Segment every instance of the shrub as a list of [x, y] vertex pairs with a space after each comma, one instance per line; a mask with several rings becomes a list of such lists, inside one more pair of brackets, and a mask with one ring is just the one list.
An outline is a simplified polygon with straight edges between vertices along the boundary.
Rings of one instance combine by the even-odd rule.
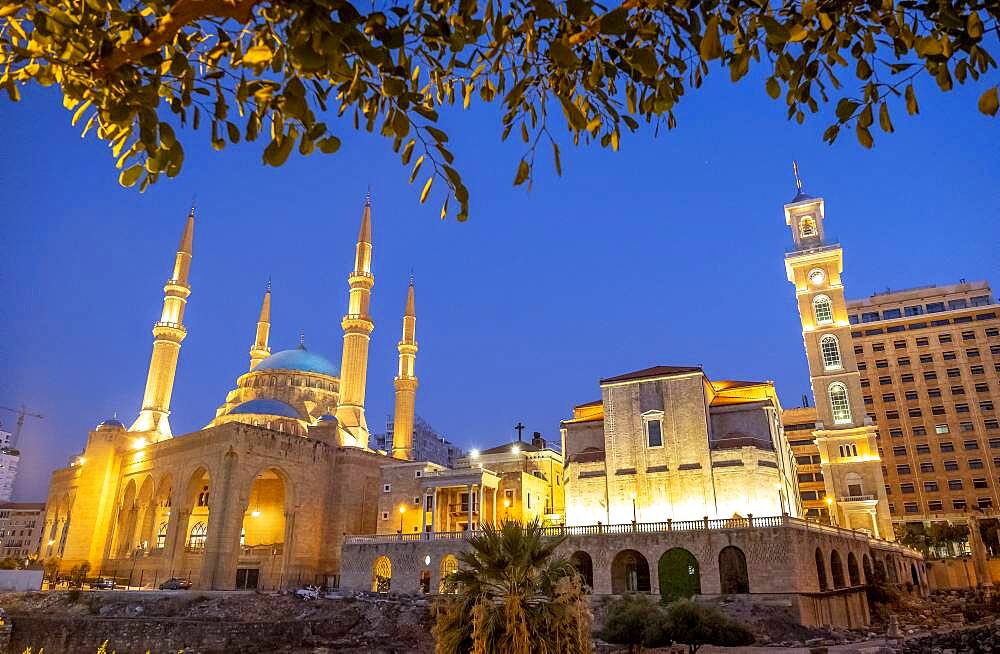
[[709, 644], [728, 647], [744, 646], [753, 644], [755, 640], [753, 633], [743, 624], [732, 620], [716, 609], [700, 605], [690, 600], [680, 600], [668, 606], [666, 615], [670, 636], [673, 641], [687, 645], [690, 654], [694, 654], [702, 645]]
[[643, 646], [659, 647], [671, 644], [665, 609], [643, 595], [627, 595], [621, 599], [611, 602], [608, 606], [607, 615], [604, 626], [598, 634], [601, 639], [613, 644], [626, 645], [630, 653], [641, 652]]

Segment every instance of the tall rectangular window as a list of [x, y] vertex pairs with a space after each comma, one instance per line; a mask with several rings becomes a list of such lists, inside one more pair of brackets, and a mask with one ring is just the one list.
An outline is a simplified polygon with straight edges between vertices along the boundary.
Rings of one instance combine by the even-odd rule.
[[658, 447], [662, 446], [662, 423], [660, 419], [645, 419], [647, 442], [649, 447]]

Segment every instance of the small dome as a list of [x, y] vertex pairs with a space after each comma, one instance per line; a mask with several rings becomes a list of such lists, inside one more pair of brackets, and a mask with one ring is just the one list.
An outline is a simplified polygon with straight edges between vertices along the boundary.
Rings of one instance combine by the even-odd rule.
[[290, 405], [282, 401], [273, 399], [262, 398], [258, 398], [243, 403], [237, 406], [227, 413], [230, 415], [235, 414], [250, 414], [265, 415], [285, 417], [302, 420], [302, 417], [296, 409]]
[[97, 426], [97, 430], [124, 430], [125, 428], [124, 424], [116, 418], [108, 418], [101, 421]]
[[334, 415], [328, 414], [324, 414], [318, 418], [318, 422], [325, 422], [336, 421], [336, 417]]
[[321, 355], [310, 352], [302, 347], [296, 349], [286, 350], [275, 353], [258, 363], [252, 371], [273, 370], [287, 370], [314, 373], [334, 377], [338, 375], [337, 369], [331, 362]]

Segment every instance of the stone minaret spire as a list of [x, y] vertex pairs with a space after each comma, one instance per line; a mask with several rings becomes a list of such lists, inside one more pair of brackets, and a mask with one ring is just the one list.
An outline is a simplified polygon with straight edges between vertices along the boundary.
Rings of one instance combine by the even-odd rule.
[[369, 195], [365, 201], [358, 238], [354, 268], [349, 277], [349, 302], [347, 314], [342, 319], [344, 339], [341, 363], [340, 396], [336, 417], [341, 431], [341, 443], [367, 449], [369, 433], [364, 414], [364, 408], [369, 342], [374, 326], [370, 313], [370, 300], [374, 279], [371, 272], [372, 248], [371, 201]]
[[259, 363], [270, 355], [271, 351], [269, 347], [270, 317], [271, 291], [271, 283], [269, 278], [267, 283], [265, 293], [263, 297], [259, 318], [257, 325], [254, 345], [250, 349], [250, 371]]
[[416, 390], [418, 386], [418, 380], [415, 374], [415, 359], [418, 348], [415, 337], [415, 324], [414, 283], [411, 275], [407, 296], [407, 301], [403, 321], [402, 340], [398, 343], [399, 359], [398, 374], [394, 380], [395, 392], [395, 403], [392, 457], [410, 461], [413, 457], [413, 434]]
[[195, 212], [193, 206], [189, 213], [176, 255], [172, 275], [164, 287], [164, 301], [160, 320], [153, 325], [154, 341], [141, 412], [129, 430], [136, 432], [151, 432], [153, 441], [173, 437], [168, 420], [170, 402], [181, 343], [187, 335], [183, 320], [187, 299], [190, 294], [189, 275], [192, 253]]

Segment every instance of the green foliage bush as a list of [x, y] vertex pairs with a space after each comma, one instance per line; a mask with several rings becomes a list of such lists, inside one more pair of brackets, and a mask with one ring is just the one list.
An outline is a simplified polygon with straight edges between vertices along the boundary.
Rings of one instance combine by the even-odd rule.
[[628, 646], [630, 652], [641, 652], [643, 647], [666, 647], [676, 642], [688, 646], [688, 651], [693, 654], [702, 646], [706, 644], [730, 647], [752, 645], [755, 640], [753, 633], [744, 625], [730, 619], [717, 609], [699, 604], [687, 599], [679, 600], [663, 607], [644, 596], [635, 595], [625, 597], [609, 605], [605, 625], [598, 635], [605, 641]]

